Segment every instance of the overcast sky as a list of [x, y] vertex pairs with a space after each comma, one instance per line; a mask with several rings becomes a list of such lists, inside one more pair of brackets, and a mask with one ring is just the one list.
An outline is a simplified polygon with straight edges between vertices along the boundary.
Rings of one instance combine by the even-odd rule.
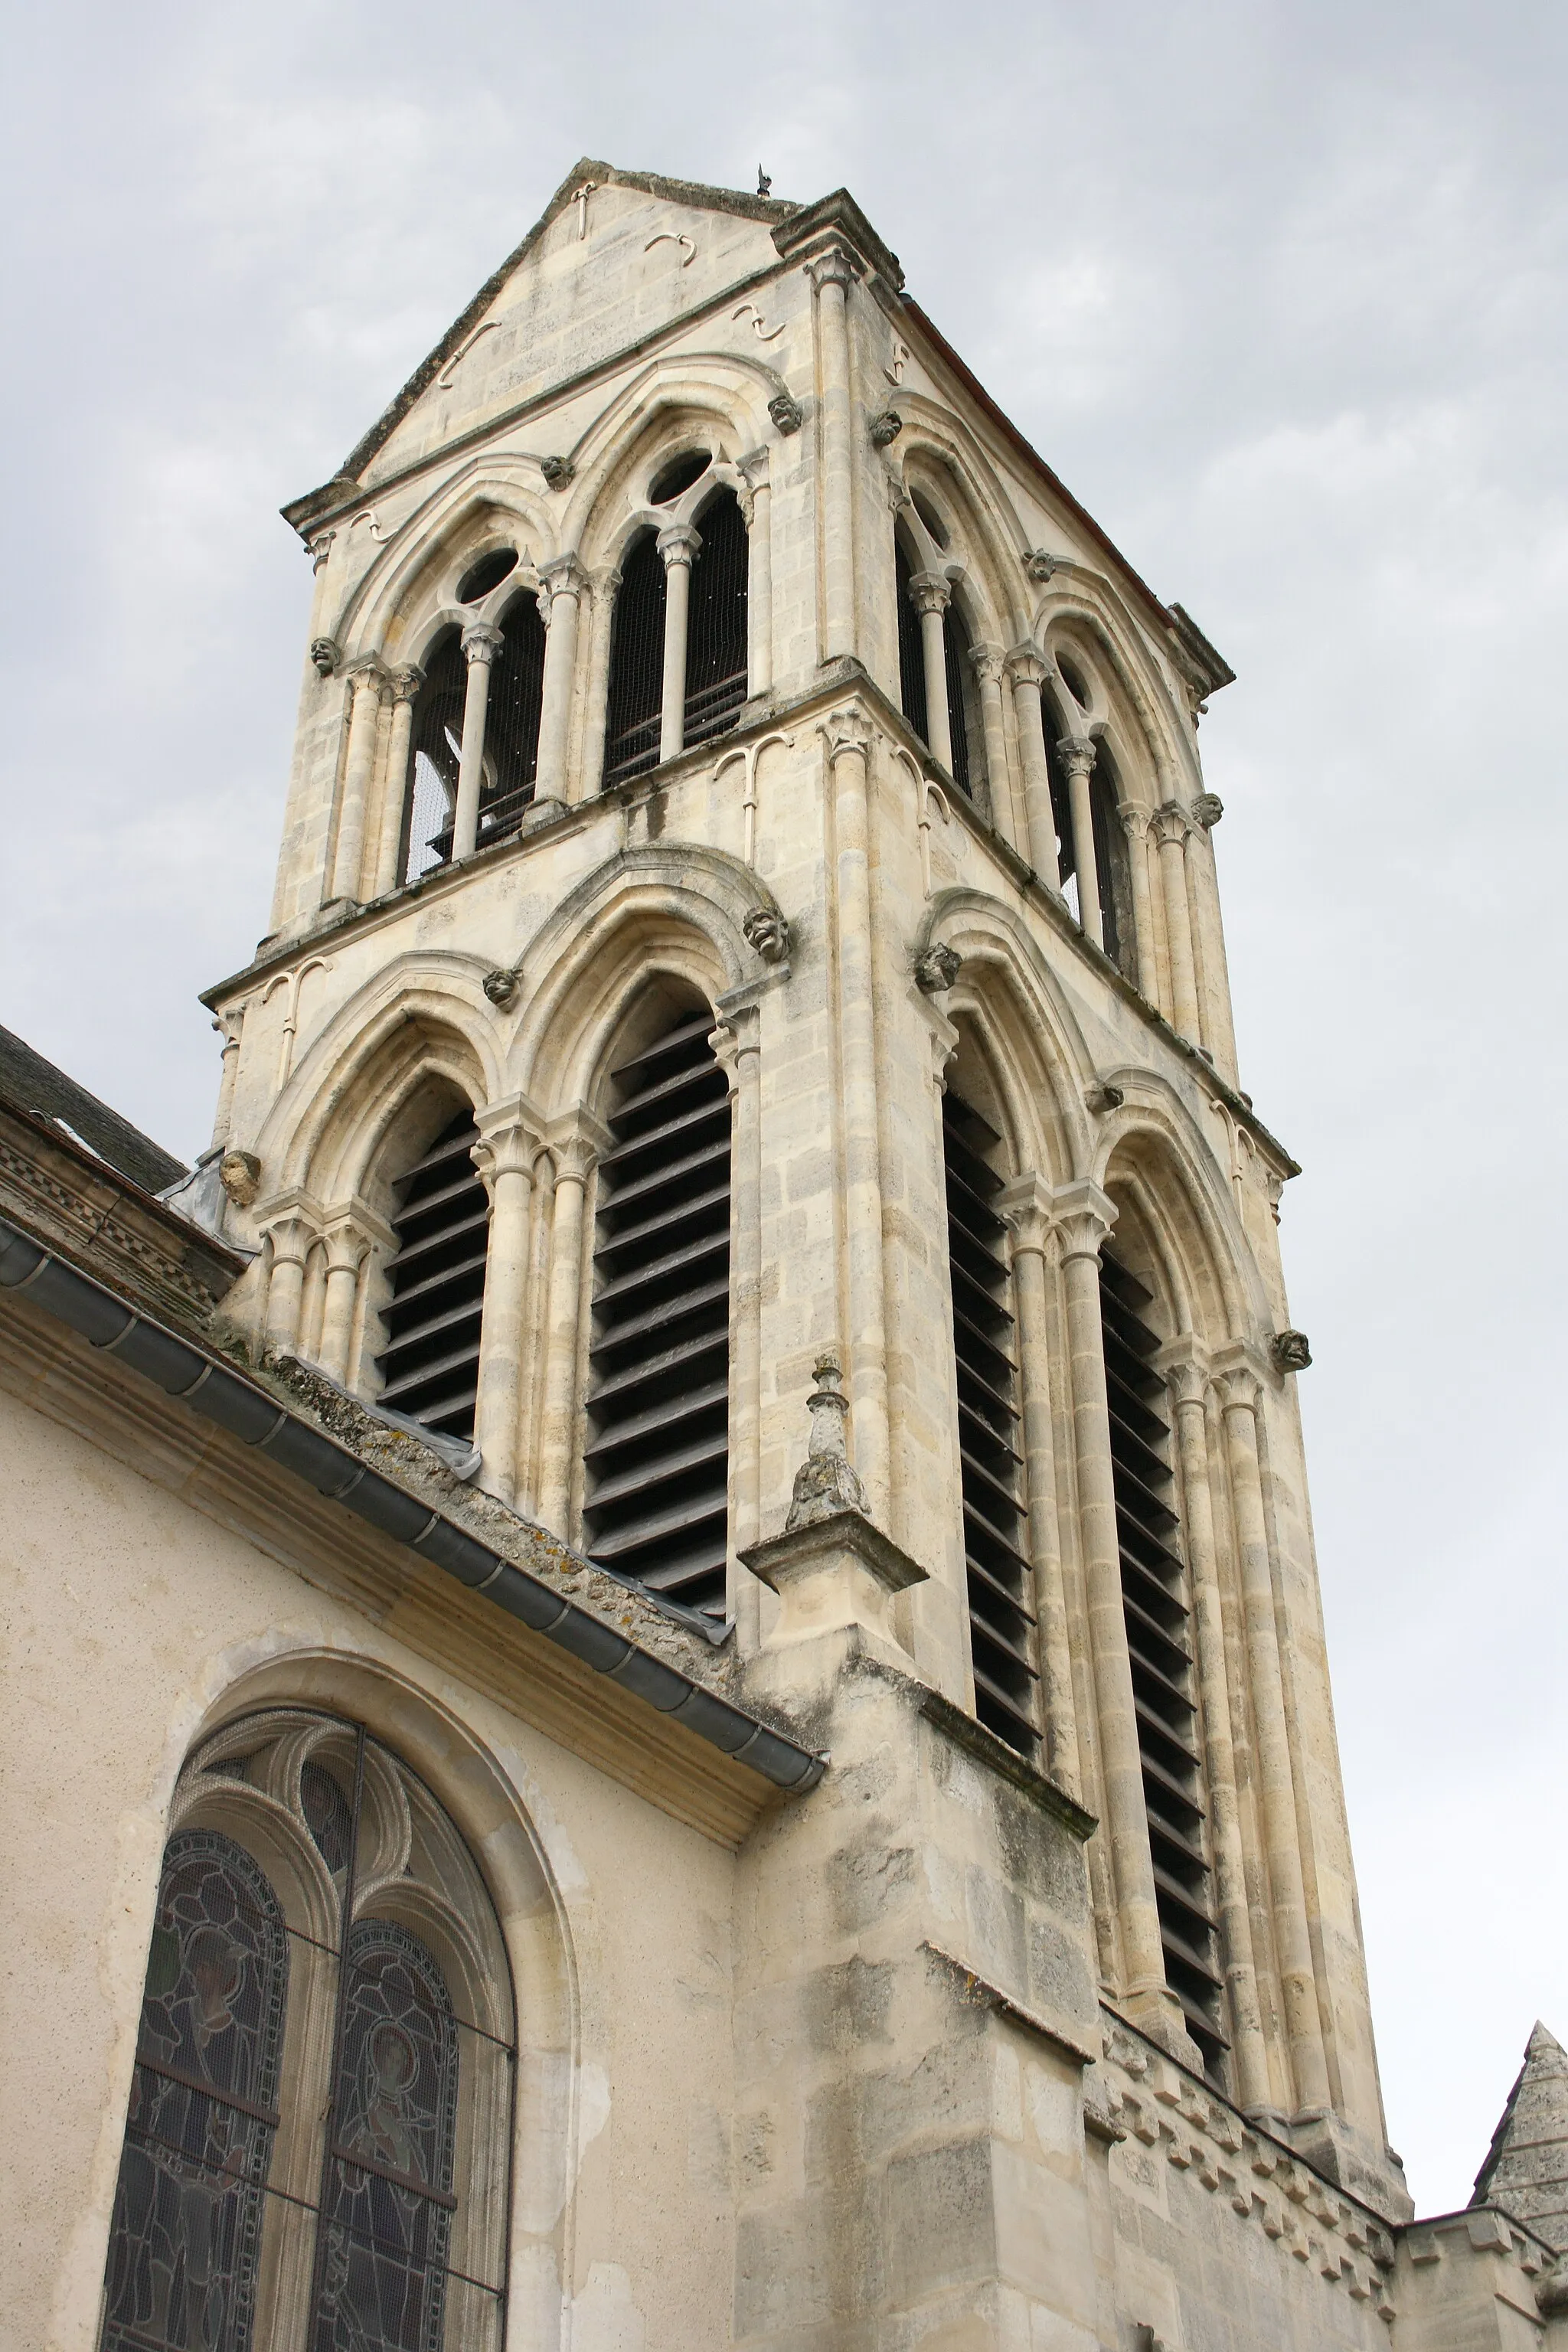
[[1240, 673], [1205, 724], [1244, 1071], [1261, 1114], [1305, 1165], [1282, 1211], [1294, 1313], [1318, 1356], [1302, 1382], [1329, 1630], [1391, 2131], [1424, 2211], [1463, 2204], [1537, 2013], [1568, 2040], [1568, 1871], [1564, 1867], [1563, 870], [1568, 520], [1562, 448], [1567, 198], [1561, 158], [1568, 9], [1421, 0], [1295, 6], [807, 0], [782, 8], [466, 5], [55, 4], [12, 17], [6, 53], [5, 463], [5, 919], [0, 1019], [187, 1158], [206, 1144], [218, 1064], [196, 989], [244, 963], [265, 923], [310, 590], [310, 564], [275, 509], [325, 478], [582, 154], [688, 177], [810, 198], [847, 183], [903, 259], [911, 290], [1158, 593], [1184, 602]]

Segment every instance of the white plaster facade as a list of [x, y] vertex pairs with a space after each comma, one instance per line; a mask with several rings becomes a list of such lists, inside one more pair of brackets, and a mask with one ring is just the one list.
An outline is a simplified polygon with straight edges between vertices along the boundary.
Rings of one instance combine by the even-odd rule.
[[[249, 965], [209, 993], [225, 1047], [217, 1127], [232, 1289], [185, 1318], [312, 1427], [342, 1430], [298, 1359], [374, 1402], [395, 1181], [458, 1105], [472, 1107], [491, 1210], [478, 1393], [479, 1491], [395, 1464], [435, 1507], [828, 1764], [810, 1793], [788, 1794], [647, 1707], [83, 1341], [4, 1276], [14, 1639], [9, 1875], [48, 1987], [20, 1986], [9, 2067], [7, 2341], [79, 2352], [94, 2343], [158, 1871], [182, 1770], [205, 1738], [262, 1708], [327, 1708], [364, 1725], [426, 1781], [477, 1858], [508, 1951], [520, 2037], [504, 2315], [476, 2344], [644, 2347], [1373, 2347], [1548, 2342], [1531, 2283], [1551, 2258], [1528, 2229], [1497, 2221], [1471, 2333], [1398, 2284], [1408, 2200], [1384, 2132], [1324, 1650], [1276, 1210], [1293, 1163], [1239, 1089], [1196, 707], [1230, 675], [1184, 614], [1162, 605], [969, 377], [849, 197], [802, 208], [645, 178], [585, 163], [332, 483], [289, 509], [316, 573], [272, 927]], [[584, 1569], [582, 1469], [595, 1185], [613, 1065], [656, 1003], [706, 1004], [732, 1094], [727, 1639], [721, 1649]], [[1096, 1256], [1110, 1233], [1155, 1298], [1175, 1442], [1229, 2058], [1210, 2082], [1165, 1980], [1117, 1572]], [[942, 1088], [956, 1081], [998, 1130], [1009, 1231], [1042, 1745], [1022, 1758], [974, 1721], [942, 1149]], [[619, 562], [639, 530], [697, 530], [715, 483], [736, 489], [749, 527], [747, 698], [732, 732], [683, 751], [669, 705], [652, 772], [604, 789], [605, 697]], [[453, 859], [402, 882], [410, 733], [427, 654], [454, 625], [472, 638], [470, 678], [520, 589], [548, 618], [536, 792], [518, 834], [472, 851], [481, 742], [465, 739]], [[816, 1360], [839, 1350], [864, 1509], [784, 1536]], [[1041, 703], [1085, 841], [1091, 773], [1115, 777], [1118, 956], [1103, 951], [1098, 897], [1059, 887]], [[70, 1212], [83, 1170], [25, 1137], [0, 1211], [108, 1284], [129, 1279]], [[902, 710], [894, 538], [917, 575], [931, 697], [923, 741]], [[972, 679], [942, 719], [941, 612], [962, 611]], [[658, 472], [691, 449], [712, 463], [675, 506], [649, 504]], [[502, 547], [519, 565], [478, 605], [455, 602], [461, 576]], [[954, 782], [952, 725], [968, 725], [971, 791]]]

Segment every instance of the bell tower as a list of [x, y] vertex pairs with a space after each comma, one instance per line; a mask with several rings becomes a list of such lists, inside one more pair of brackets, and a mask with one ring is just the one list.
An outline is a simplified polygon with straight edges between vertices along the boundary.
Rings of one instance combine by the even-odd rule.
[[[753, 1703], [787, 1711], [834, 1759], [818, 1790], [745, 1851], [736, 1944], [737, 2341], [780, 2344], [826, 2320], [989, 2312], [990, 2343], [1030, 2301], [1107, 2345], [1112, 2168], [1169, 2143], [1231, 2180], [1224, 2230], [1261, 2237], [1288, 2301], [1322, 2284], [1286, 2259], [1302, 2207], [1263, 2188], [1289, 2175], [1370, 2220], [1342, 2245], [1344, 2331], [1274, 2341], [1374, 2341], [1378, 2230], [1409, 2210], [1384, 2135], [1313, 1558], [1278, 1205], [1295, 1164], [1239, 1088], [1199, 713], [1233, 675], [1181, 605], [1163, 604], [999, 410], [906, 289], [899, 263], [847, 193], [799, 206], [584, 163], [331, 480], [286, 509], [313, 567], [313, 602], [270, 929], [247, 966], [208, 994], [225, 1047], [216, 1133], [227, 1238], [257, 1253], [230, 1305], [251, 1341], [426, 1428], [487, 1493], [731, 1654]], [[1044, 2284], [1016, 2221], [1024, 2191], [1058, 2250]], [[1022, 2108], [997, 2052], [1033, 2033]]]

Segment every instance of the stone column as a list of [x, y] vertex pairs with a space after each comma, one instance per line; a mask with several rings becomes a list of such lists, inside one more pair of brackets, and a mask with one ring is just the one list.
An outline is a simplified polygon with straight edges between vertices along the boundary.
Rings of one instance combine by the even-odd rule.
[[1308, 1920], [1279, 1643], [1272, 1570], [1262, 1492], [1256, 1421], [1262, 1384], [1249, 1367], [1227, 1368], [1216, 1383], [1223, 1415], [1244, 1616], [1253, 1720], [1255, 1725], [1272, 1919], [1298, 2110], [1327, 2108], [1331, 2102]]
[[771, 490], [768, 453], [764, 447], [741, 461], [743, 486], [740, 500], [748, 530], [748, 699], [768, 694], [773, 685], [773, 594], [771, 545]]
[[574, 555], [566, 553], [540, 567], [541, 587], [538, 599], [547, 629], [535, 790], [537, 799], [566, 800], [570, 724], [575, 681], [581, 595], [588, 585], [587, 575]]
[[948, 700], [943, 619], [951, 596], [950, 583], [940, 573], [921, 572], [911, 577], [909, 590], [920, 616], [927, 710], [926, 741], [933, 756], [950, 777], [952, 772], [952, 725]]
[[1211, 1493], [1205, 1403], [1206, 1372], [1191, 1340], [1168, 1352], [1164, 1365], [1173, 1407], [1183, 1524], [1191, 1601], [1223, 1967], [1227, 1987], [1237, 2104], [1251, 2114], [1271, 2108], [1272, 2099], [1255, 1966], [1232, 1732], [1217, 1552]]
[[1047, 1769], [1056, 1783], [1077, 1800], [1080, 1799], [1078, 1737], [1058, 1509], [1047, 1318], [1046, 1254], [1051, 1230], [1050, 1193], [1038, 1176], [1026, 1176], [1012, 1185], [1001, 1202], [1010, 1226], [1030, 1548], [1038, 1624]]
[[1104, 1814], [1100, 1829], [1110, 1849], [1123, 1967], [1123, 1990], [1131, 2000], [1181, 2022], [1166, 1990], [1122, 1595], [1100, 1311], [1099, 1251], [1116, 1214], [1115, 1205], [1088, 1182], [1072, 1186], [1056, 1198], [1068, 1329], [1082, 1562], [1092, 1659]]
[[1202, 1043], [1185, 873], [1185, 838], [1192, 824], [1184, 809], [1173, 800], [1156, 812], [1152, 825], [1159, 848], [1173, 994], [1172, 1021], [1177, 1031], [1194, 1045]]
[[825, 604], [822, 653], [825, 660], [854, 654], [857, 646], [853, 530], [852, 388], [847, 295], [858, 272], [851, 255], [837, 247], [810, 264], [810, 273], [817, 291], [821, 395], [822, 534]]
[[1227, 968], [1212, 830], [1225, 814], [1219, 795], [1205, 791], [1195, 797], [1192, 809], [1198, 827], [1188, 845], [1188, 870], [1198, 908], [1198, 929], [1204, 943], [1205, 994], [1203, 1008], [1206, 1044], [1211, 1046], [1223, 1075], [1235, 1086], [1237, 1082], [1237, 1060], [1229, 994]]
[[1159, 1010], [1158, 961], [1148, 874], [1147, 838], [1150, 820], [1147, 813], [1133, 802], [1118, 803], [1117, 812], [1127, 843], [1128, 867], [1131, 879], [1137, 982], [1146, 1000]]
[[881, 1203], [870, 899], [869, 767], [872, 730], [865, 713], [853, 704], [824, 725], [833, 790], [838, 939], [839, 1034], [846, 1183], [845, 1213], [849, 1326], [849, 1381], [856, 1468], [870, 1496], [872, 1515], [886, 1526], [889, 1502], [889, 1455]]
[[729, 1079], [731, 1107], [731, 1360], [729, 1427], [731, 1549], [737, 1552], [760, 1539], [760, 1469], [762, 1236], [761, 1021], [755, 1003], [729, 1006], [720, 1000], [721, 1024], [710, 1039]]
[[569, 1524], [577, 1410], [577, 1378], [584, 1283], [582, 1252], [586, 1181], [597, 1155], [595, 1142], [584, 1134], [571, 1135], [552, 1146], [555, 1167], [542, 1430], [539, 1509], [541, 1522], [565, 1541], [571, 1540]]
[[971, 646], [968, 658], [977, 682], [985, 752], [987, 812], [994, 824], [998, 805], [1009, 803], [1006, 744], [1002, 694], [1004, 655], [1000, 646], [981, 644]]
[[479, 797], [482, 783], [484, 743], [490, 667], [503, 642], [500, 630], [486, 624], [473, 624], [464, 631], [461, 643], [468, 665], [465, 703], [454, 825], [453, 862], [471, 856], [477, 844]]
[[221, 1147], [229, 1141], [235, 1094], [245, 1018], [251, 999], [245, 999], [237, 1006], [221, 1012], [212, 1024], [222, 1039], [220, 1083], [210, 1147]]
[[1037, 875], [1059, 896], [1061, 877], [1044, 731], [1041, 688], [1052, 672], [1032, 644], [1015, 647], [1006, 656], [1006, 671], [1012, 688], [1024, 777], [1029, 860]]
[[1103, 950], [1104, 940], [1100, 898], [1097, 857], [1093, 835], [1092, 803], [1089, 779], [1096, 755], [1093, 740], [1081, 737], [1066, 737], [1057, 746], [1066, 772], [1073, 828], [1073, 850], [1079, 893], [1080, 925], [1086, 936]]
[[522, 1339], [527, 1307], [529, 1216], [533, 1158], [540, 1145], [536, 1129], [521, 1116], [516, 1098], [483, 1109], [479, 1116], [479, 1139], [471, 1154], [489, 1192], [490, 1205], [480, 1341], [475, 1436], [482, 1459], [480, 1484], [510, 1506], [515, 1499], [521, 1398], [524, 1371]]
[[265, 1332], [266, 1345], [283, 1354], [297, 1350], [300, 1333], [306, 1262], [316, 1236], [313, 1222], [296, 1212], [282, 1213], [266, 1227], [273, 1251], [268, 1291]]
[[692, 525], [674, 525], [658, 534], [658, 547], [666, 567], [666, 596], [659, 758], [661, 763], [677, 756], [684, 747], [684, 707], [686, 692], [688, 628], [691, 565], [701, 545], [700, 536]]
[[347, 1384], [362, 1265], [369, 1250], [369, 1237], [349, 1220], [335, 1223], [326, 1234], [326, 1270], [325, 1295], [318, 1360], [321, 1369], [341, 1384]]
[[379, 661], [372, 659], [354, 670], [351, 683], [353, 699], [330, 897], [359, 901], [363, 877], [366, 802], [374, 767], [381, 707], [387, 677]]
[[396, 670], [392, 678], [394, 702], [373, 894], [379, 898], [395, 889], [403, 878], [398, 870], [411, 759], [414, 700], [424, 682], [424, 672], [412, 665]]
[[590, 645], [585, 696], [585, 716], [582, 756], [575, 799], [594, 797], [602, 788], [605, 755], [608, 676], [612, 639], [615, 599], [623, 581], [618, 568], [611, 567], [593, 579]]

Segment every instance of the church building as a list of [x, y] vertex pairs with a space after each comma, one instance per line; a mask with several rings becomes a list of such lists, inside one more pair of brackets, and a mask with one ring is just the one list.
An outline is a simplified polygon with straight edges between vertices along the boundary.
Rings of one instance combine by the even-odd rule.
[[206, 997], [222, 1047], [213, 1146], [189, 1171], [17, 1041], [0, 1039], [0, 1417], [6, 1468], [5, 2218], [0, 2341], [20, 2352], [1559, 2352], [1568, 2347], [1568, 2059], [1539, 2027], [1468, 2209], [1418, 2223], [1385, 2131], [1319, 1599], [1278, 1212], [1295, 1166], [1237, 1070], [1200, 716], [1233, 674], [1190, 615], [1149, 588], [947, 344], [849, 194], [798, 205], [584, 163], [331, 479], [285, 509], [314, 576], [283, 832], [267, 936]]

